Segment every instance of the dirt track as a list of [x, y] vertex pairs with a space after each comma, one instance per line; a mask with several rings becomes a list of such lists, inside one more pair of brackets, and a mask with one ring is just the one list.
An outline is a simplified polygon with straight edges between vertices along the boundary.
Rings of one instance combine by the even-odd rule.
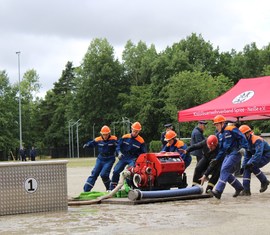
[[[88, 223], [91, 224], [91, 232], [99, 234], [166, 234], [227, 234], [238, 234], [236, 235], [247, 234], [270, 234], [270, 188], [264, 193], [259, 193], [260, 185], [259, 181], [252, 175], [251, 185], [252, 197], [241, 197], [233, 198], [234, 189], [228, 183], [220, 201], [214, 198], [187, 201], [167, 202], [154, 204], [130, 206], [118, 205], [98, 205], [84, 206], [84, 210], [94, 210], [95, 212]], [[68, 168], [68, 196], [78, 196], [82, 190], [83, 185], [90, 172], [89, 167], [83, 167], [79, 168]], [[193, 164], [187, 169], [188, 181], [190, 186], [195, 163], [191, 163]], [[93, 190], [98, 191], [104, 191], [104, 186], [99, 179]], [[266, 166], [262, 170], [269, 177], [270, 167]]]

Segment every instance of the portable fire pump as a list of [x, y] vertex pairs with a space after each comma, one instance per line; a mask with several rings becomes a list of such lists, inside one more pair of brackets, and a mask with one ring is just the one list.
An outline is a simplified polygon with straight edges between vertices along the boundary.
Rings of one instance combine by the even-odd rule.
[[166, 190], [174, 187], [181, 188], [185, 188], [187, 185], [186, 174], [184, 173], [185, 169], [185, 164], [181, 157], [179, 153], [175, 152], [162, 152], [160, 153], [145, 153], [140, 155], [137, 159], [134, 167], [127, 168], [130, 172], [130, 181], [131, 187], [140, 189], [141, 190]]

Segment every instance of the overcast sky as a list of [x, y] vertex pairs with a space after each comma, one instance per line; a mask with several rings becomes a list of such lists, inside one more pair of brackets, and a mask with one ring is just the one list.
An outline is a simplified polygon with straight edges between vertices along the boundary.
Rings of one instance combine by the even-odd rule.
[[121, 56], [122, 51], [128, 39], [135, 43], [141, 40], [148, 45], [154, 44], [159, 51], [164, 49], [194, 33], [201, 34], [204, 40], [211, 42], [215, 48], [219, 47], [221, 51], [229, 51], [233, 48], [240, 52], [245, 45], [255, 42], [260, 49], [270, 43], [270, 0], [228, 0], [224, 1], [218, 0], [0, 0], [0, 70], [6, 70], [12, 84], [18, 81], [18, 57], [15, 51], [21, 51], [20, 59], [21, 75], [29, 69], [35, 69], [39, 75], [42, 87], [40, 91], [42, 96], [48, 90], [53, 88], [53, 83], [58, 81], [67, 62], [72, 61], [74, 66], [80, 65], [90, 43], [95, 38], [106, 38], [113, 47], [117, 56]]

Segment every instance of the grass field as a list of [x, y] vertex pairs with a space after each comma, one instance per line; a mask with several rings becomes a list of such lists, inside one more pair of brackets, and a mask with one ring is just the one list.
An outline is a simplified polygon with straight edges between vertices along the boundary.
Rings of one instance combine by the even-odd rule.
[[68, 167], [72, 168], [79, 167], [90, 167], [95, 165], [96, 159], [96, 158], [92, 157], [94, 158], [66, 158], [62, 160], [68, 160], [67, 168]]
[[[42, 157], [42, 159], [41, 160], [38, 156], [36, 159], [37, 163], [39, 161], [46, 161], [50, 160], [52, 161], [63, 160], [67, 160], [68, 162], [67, 167], [73, 168], [78, 167], [91, 167], [95, 165], [96, 159], [95, 157], [87, 158], [60, 158], [52, 159], [49, 157]], [[0, 161], [0, 163], [3, 162], [14, 162], [12, 161]], [[30, 162], [29, 159], [28, 162]], [[18, 160], [17, 162], [19, 162]]]

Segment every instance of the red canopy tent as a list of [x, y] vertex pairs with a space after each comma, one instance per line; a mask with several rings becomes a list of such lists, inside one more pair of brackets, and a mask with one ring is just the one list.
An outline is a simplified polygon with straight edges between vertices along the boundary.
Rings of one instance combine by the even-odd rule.
[[234, 121], [239, 120], [243, 121], [247, 120], [270, 119], [270, 76], [265, 76], [265, 77], [242, 79], [240, 79], [238, 83], [228, 91], [224, 94], [208, 102], [198, 106], [184, 110], [178, 111], [178, 122], [186, 122], [200, 120], [212, 120], [216, 115], [220, 114], [224, 116], [229, 120]]

